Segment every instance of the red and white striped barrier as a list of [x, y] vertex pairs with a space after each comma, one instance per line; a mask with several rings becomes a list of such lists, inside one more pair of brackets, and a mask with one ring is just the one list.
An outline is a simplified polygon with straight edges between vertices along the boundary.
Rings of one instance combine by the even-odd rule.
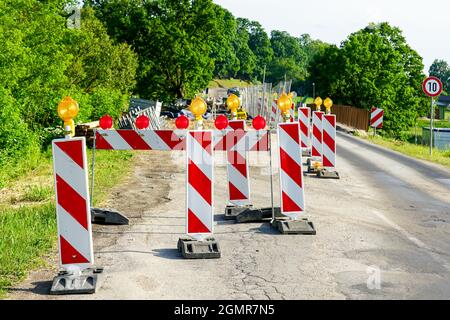
[[[96, 149], [101, 150], [149, 150], [172, 151], [182, 151], [186, 149], [186, 142], [184, 136], [178, 136], [174, 130], [97, 130], [96, 135]], [[261, 135], [254, 131], [245, 132], [241, 131], [226, 130], [226, 135], [224, 136], [221, 130], [213, 130], [213, 143], [215, 151], [227, 151], [234, 147], [238, 141], [243, 148], [247, 151], [268, 151], [268, 136], [267, 132]]]
[[213, 233], [213, 180], [213, 169], [212, 140], [213, 138], [212, 131], [189, 131], [187, 135], [187, 191], [186, 196], [187, 210], [186, 215], [187, 219], [186, 228], [186, 233], [195, 238], [200, 239]]
[[291, 117], [290, 122], [294, 122], [296, 121], [295, 114], [295, 105], [293, 102], [291, 109], [288, 111], [290, 111], [290, 115]]
[[302, 149], [309, 149], [311, 141], [310, 140], [310, 131], [311, 113], [311, 109], [307, 107], [300, 107], [298, 110], [298, 114], [300, 129], [301, 145]]
[[88, 186], [87, 164], [85, 144], [85, 138], [73, 138], [69, 139], [58, 139], [52, 141], [53, 160], [56, 198], [57, 227], [58, 231], [59, 261], [60, 267], [68, 271], [83, 270], [91, 267], [94, 263], [90, 206]]
[[383, 126], [383, 124], [384, 110], [379, 108], [373, 107], [371, 110], [371, 114], [370, 125], [372, 128], [381, 129]]
[[324, 113], [321, 111], [314, 111], [313, 113], [312, 124], [312, 157], [321, 158], [322, 158], [323, 148], [322, 143], [323, 139], [322, 134], [322, 120]]
[[[248, 174], [249, 171], [247, 157], [247, 150], [239, 150], [232, 148], [232, 150], [227, 151], [227, 168], [228, 196], [229, 204], [240, 206], [251, 205], [250, 196], [250, 186]], [[228, 129], [233, 130], [233, 131], [238, 130], [244, 132], [245, 128], [245, 120], [230, 120]], [[235, 144], [237, 143], [239, 137], [235, 135]]]
[[336, 115], [324, 115], [322, 123], [323, 125], [323, 148], [322, 167], [329, 169], [336, 169]]
[[281, 114], [279, 109], [277, 105], [277, 100], [273, 100], [272, 103], [270, 115], [270, 124], [276, 126], [279, 122]]
[[185, 144], [184, 137], [177, 136], [173, 130], [96, 130], [96, 149], [103, 150], [160, 150], [164, 151], [179, 150], [185, 150]]
[[297, 220], [300, 214], [304, 211], [305, 203], [303, 183], [302, 160], [300, 141], [299, 125], [296, 123], [283, 123], [278, 125], [278, 135], [280, 158], [280, 181], [281, 203], [281, 213], [295, 220]]

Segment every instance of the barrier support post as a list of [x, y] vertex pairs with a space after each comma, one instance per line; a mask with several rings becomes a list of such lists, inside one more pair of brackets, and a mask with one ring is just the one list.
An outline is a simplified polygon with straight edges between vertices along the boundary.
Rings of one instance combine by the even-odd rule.
[[260, 152], [262, 151], [269, 152], [270, 162], [270, 175], [271, 191], [272, 195], [271, 200], [271, 206], [262, 208], [252, 207], [248, 208], [241, 212], [236, 217], [236, 223], [263, 222], [267, 220], [271, 221], [276, 217], [281, 217], [281, 212], [280, 207], [274, 207], [273, 200], [273, 183], [271, 155], [271, 134], [270, 130], [258, 130], [249, 132], [233, 147], [237, 150], [243, 150]]
[[322, 168], [317, 172], [317, 176], [321, 178], [340, 179], [339, 174], [336, 170], [336, 116], [331, 114], [331, 108], [333, 104], [332, 100], [330, 98], [326, 98], [324, 102], [324, 106], [326, 107], [326, 114], [322, 118]]
[[212, 237], [213, 233], [214, 212], [213, 193], [213, 185], [214, 181], [213, 172], [214, 165], [213, 161], [213, 133], [209, 130], [195, 130], [187, 132], [186, 141], [186, 206], [186, 231], [187, 237], [180, 238], [177, 246], [183, 257], [187, 259], [207, 259], [220, 258], [221, 254], [220, 248], [218, 242]]
[[[129, 225], [129, 219], [123, 214], [117, 211], [110, 209], [99, 208], [91, 207], [91, 219], [92, 223], [96, 224], [105, 225]], [[97, 146], [97, 129], [93, 130], [94, 135], [93, 139], [91, 171], [91, 206], [95, 205], [94, 204], [94, 192], [95, 170], [95, 154]]]
[[227, 167], [228, 202], [225, 208], [224, 220], [234, 220], [241, 213], [248, 209], [252, 209], [253, 207], [250, 198], [249, 167], [248, 164], [248, 150], [232, 148], [245, 136], [245, 128], [246, 130], [245, 120], [233, 120], [228, 121], [228, 130], [223, 130], [221, 140], [226, 147]]
[[60, 271], [54, 279], [49, 293], [55, 295], [66, 294], [90, 294], [95, 293], [99, 274], [103, 269], [93, 267], [94, 263], [90, 209], [90, 203], [88, 187], [87, 163], [85, 138], [68, 138], [52, 140], [53, 161], [56, 197], [56, 206]]
[[298, 108], [298, 119], [300, 127], [301, 143], [302, 152], [302, 156], [309, 157], [311, 157], [311, 132], [310, 128], [311, 118], [311, 109], [308, 107], [302, 107]]
[[[281, 234], [294, 234], [315, 235], [316, 231], [312, 222], [305, 218], [301, 217], [305, 210], [305, 198], [304, 189], [300, 129], [298, 123], [289, 121], [287, 116], [284, 123], [278, 124], [278, 128], [277, 132], [278, 138], [280, 168], [279, 166], [280, 183], [281, 214], [284, 218], [275, 218], [272, 222], [272, 226], [276, 228]], [[289, 101], [283, 95], [278, 102], [279, 108], [284, 112]]]
[[340, 179], [339, 173], [336, 170], [336, 115], [327, 114], [323, 116], [322, 124], [323, 122], [323, 146], [322, 163], [322, 167], [317, 173], [317, 177], [321, 178], [334, 179]]

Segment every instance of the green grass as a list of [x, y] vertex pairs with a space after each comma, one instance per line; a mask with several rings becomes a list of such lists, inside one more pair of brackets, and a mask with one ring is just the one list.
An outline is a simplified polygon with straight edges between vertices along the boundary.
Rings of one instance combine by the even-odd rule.
[[[293, 102], [296, 104], [300, 103], [303, 99], [303, 97], [301, 97], [297, 96], [297, 97], [293, 99]], [[314, 100], [314, 98], [308, 97], [306, 100], [306, 104], [313, 104]]]
[[[450, 128], [450, 122], [446, 120], [435, 120], [433, 126], [437, 128]], [[418, 122], [418, 127], [421, 130], [422, 127], [429, 127], [430, 123], [430, 120], [424, 119], [419, 119]]]
[[[437, 163], [450, 168], [450, 150], [442, 151], [434, 148], [432, 156], [429, 155], [429, 146], [422, 145], [393, 139], [379, 136], [373, 137], [370, 133], [365, 139], [371, 142], [376, 144], [415, 158], [432, 162]], [[419, 144], [421, 140], [420, 137]]]
[[51, 160], [51, 156], [49, 152], [45, 152], [41, 154], [39, 152], [31, 154], [27, 157], [12, 160], [11, 158], [7, 163], [0, 163], [0, 188], [7, 187], [9, 183], [32, 171], [39, 171], [43, 169], [43, 168], [47, 168]]
[[[133, 156], [133, 153], [128, 151], [112, 151], [96, 150], [96, 157], [94, 187], [94, 205], [97, 205], [106, 199], [109, 194], [111, 188], [115, 186], [127, 176], [131, 170], [131, 160]], [[91, 168], [91, 153], [89, 150], [88, 155], [89, 168]], [[90, 173], [88, 178], [91, 179]]]
[[54, 204], [50, 202], [46, 204], [38, 207], [22, 207], [18, 209], [5, 210], [0, 213], [0, 296], [5, 293], [5, 289], [24, 278], [29, 270], [43, 265], [44, 261], [41, 256], [55, 247], [56, 239], [56, 231], [55, 208]]
[[[4, 297], [9, 287], [19, 282], [32, 270], [45, 264], [45, 254], [54, 254], [56, 247], [57, 238], [53, 183], [49, 186], [37, 185], [30, 185], [33, 176], [39, 173], [46, 180], [53, 181], [52, 172], [52, 160], [44, 154], [40, 165], [27, 173], [15, 178], [14, 187], [19, 186], [18, 190], [24, 190], [22, 194], [15, 195], [12, 202], [20, 207], [0, 206], [0, 297]], [[106, 199], [112, 187], [118, 184], [132, 169], [132, 153], [116, 151], [96, 151], [95, 204], [99, 204]], [[91, 152], [89, 149], [88, 154], [89, 163], [91, 158]], [[11, 179], [8, 183], [13, 188], [13, 183]]]
[[239, 79], [214, 79], [209, 82], [208, 87], [209, 88], [225, 88], [227, 89], [235, 87], [245, 87], [253, 85], [253, 82], [243, 81]]
[[50, 187], [43, 186], [39, 185], [35, 186], [28, 186], [26, 191], [22, 197], [21, 196], [20, 201], [27, 202], [41, 202], [47, 200], [51, 197], [53, 193], [53, 189]]

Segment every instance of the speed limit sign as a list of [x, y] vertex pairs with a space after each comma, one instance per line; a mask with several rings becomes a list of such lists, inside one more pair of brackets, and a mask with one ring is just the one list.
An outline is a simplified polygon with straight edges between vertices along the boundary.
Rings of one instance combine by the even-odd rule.
[[443, 89], [443, 86], [441, 81], [437, 77], [431, 76], [424, 80], [423, 85], [422, 83], [423, 90], [427, 96], [432, 97], [436, 97], [440, 95]]

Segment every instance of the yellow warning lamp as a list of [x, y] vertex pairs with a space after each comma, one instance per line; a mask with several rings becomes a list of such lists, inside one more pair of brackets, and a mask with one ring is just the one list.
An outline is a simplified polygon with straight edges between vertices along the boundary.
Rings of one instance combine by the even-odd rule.
[[316, 104], [316, 111], [320, 111], [321, 110], [321, 106], [323, 102], [323, 100], [319, 97], [317, 97], [314, 101], [315, 106]]
[[[78, 114], [79, 110], [79, 106], [77, 102], [69, 96], [65, 96], [58, 105], [57, 111], [59, 116], [64, 122], [64, 129], [68, 131], [72, 137], [75, 135], [75, 129], [74, 120], [73, 120]], [[65, 128], [69, 127], [70, 131]]]
[[321, 166], [322, 168], [321, 162], [318, 161], [314, 161], [313, 164], [314, 169], [317, 171], [321, 169]]
[[207, 109], [207, 105], [205, 101], [200, 97], [196, 97], [191, 103], [189, 107], [190, 112], [191, 111], [195, 118], [196, 122], [196, 128], [201, 128], [203, 120], [202, 116], [206, 113]]
[[292, 101], [287, 94], [283, 92], [279, 98], [277, 102], [277, 105], [278, 107], [282, 112], [283, 117], [285, 121], [290, 118], [290, 114], [289, 112], [292, 106]]
[[328, 96], [323, 103], [326, 109], [326, 114], [331, 114], [331, 108], [333, 104], [333, 102]]
[[228, 108], [231, 112], [232, 118], [238, 117], [237, 116], [238, 111], [240, 104], [240, 99], [234, 94], [230, 94], [227, 99], [226, 102]]

